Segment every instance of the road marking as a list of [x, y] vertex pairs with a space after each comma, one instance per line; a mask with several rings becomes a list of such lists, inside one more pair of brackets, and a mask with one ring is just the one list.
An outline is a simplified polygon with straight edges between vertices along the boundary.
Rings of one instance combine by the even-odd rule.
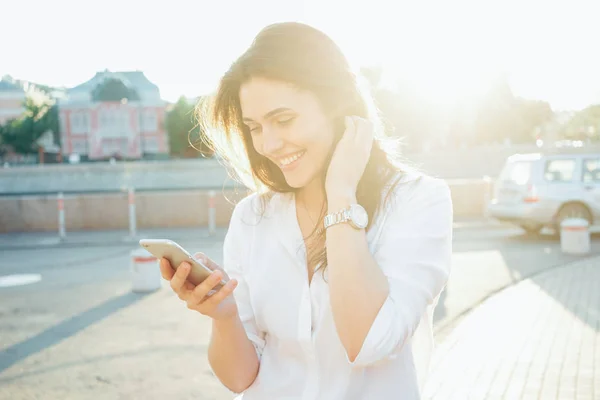
[[0, 276], [0, 287], [10, 287], [26, 285], [35, 283], [41, 281], [41, 274], [14, 274], [12, 275]]

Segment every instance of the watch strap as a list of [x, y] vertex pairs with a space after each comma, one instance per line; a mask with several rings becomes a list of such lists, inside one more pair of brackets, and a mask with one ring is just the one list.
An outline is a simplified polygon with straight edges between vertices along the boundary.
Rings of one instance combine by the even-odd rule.
[[326, 229], [331, 226], [334, 225], [341, 223], [347, 222], [350, 218], [349, 213], [349, 208], [346, 208], [336, 212], [326, 215], [324, 219], [324, 229]]

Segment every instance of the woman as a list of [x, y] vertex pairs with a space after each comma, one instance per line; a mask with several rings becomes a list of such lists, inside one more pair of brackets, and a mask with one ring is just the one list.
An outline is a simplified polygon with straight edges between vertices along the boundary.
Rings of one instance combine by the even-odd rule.
[[[165, 259], [161, 265], [162, 275], [188, 307], [214, 319], [208, 357], [212, 370], [224, 385], [246, 399], [419, 399], [432, 342], [432, 315], [437, 299], [448, 279], [451, 253], [452, 207], [448, 187], [444, 182], [402, 168], [392, 147], [386, 142], [370, 97], [362, 91], [342, 52], [326, 35], [315, 29], [299, 23], [284, 23], [267, 26], [225, 74], [207, 115], [202, 119], [209, 144], [255, 192], [236, 205], [224, 243], [224, 271], [203, 256], [214, 271], [212, 277], [196, 287], [185, 280], [190, 267], [185, 264], [175, 272]], [[216, 293], [211, 289], [226, 273], [231, 280]]]

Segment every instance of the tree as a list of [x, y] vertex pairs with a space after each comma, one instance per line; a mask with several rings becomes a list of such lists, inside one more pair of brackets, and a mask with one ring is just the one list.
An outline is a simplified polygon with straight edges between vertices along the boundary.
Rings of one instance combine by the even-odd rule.
[[533, 140], [535, 136], [536, 128], [542, 127], [553, 119], [554, 113], [549, 103], [543, 101], [522, 99], [520, 97], [516, 102], [521, 123], [521, 129], [517, 130], [514, 135], [515, 141], [526, 141]]
[[117, 101], [121, 101], [124, 99], [136, 101], [140, 99], [139, 95], [135, 89], [129, 87], [121, 80], [117, 78], [108, 78], [92, 90], [92, 98], [94, 102]]
[[199, 154], [203, 156], [211, 156], [212, 154], [206, 146], [200, 139], [200, 129], [194, 118], [194, 105], [188, 103], [184, 97], [181, 97], [172, 107], [168, 112], [166, 118], [166, 129], [169, 136], [170, 152], [174, 156], [189, 158], [197, 157]]
[[1, 140], [5, 149], [9, 148], [16, 153], [25, 154], [35, 153], [39, 150], [36, 141], [47, 131], [52, 131], [56, 137], [59, 131], [58, 124], [58, 111], [56, 106], [52, 101], [48, 99], [38, 102], [29, 97], [24, 102], [25, 111], [19, 118], [8, 121], [0, 130]]
[[553, 112], [549, 104], [543, 101], [528, 100], [515, 97], [505, 76], [501, 76], [494, 83], [480, 104], [477, 113], [475, 129], [477, 141], [485, 143], [498, 142], [508, 139], [515, 143], [533, 142], [536, 129], [552, 119]]
[[515, 143], [532, 142], [535, 136], [536, 128], [544, 125], [555, 116], [548, 102], [517, 98], [511, 90], [507, 76], [502, 75], [492, 82], [481, 98], [476, 101], [460, 101], [450, 107], [436, 104], [434, 100], [429, 100], [420, 94], [410, 81], [410, 77], [402, 78], [394, 91], [381, 86], [382, 70], [378, 67], [363, 67], [360, 74], [369, 82], [371, 93], [379, 110], [388, 133], [402, 137], [405, 147], [419, 149], [426, 143], [436, 146], [501, 142], [508, 139]]
[[586, 140], [584, 139], [600, 140], [600, 105], [592, 105], [574, 114], [561, 130], [561, 136], [572, 139]]
[[362, 67], [360, 72], [369, 84], [371, 94], [378, 109], [387, 134], [401, 138], [403, 146], [416, 149], [435, 134], [436, 128], [438, 122], [434, 116], [437, 111], [417, 93], [408, 81], [401, 81], [395, 90], [381, 86], [383, 72], [380, 66]]

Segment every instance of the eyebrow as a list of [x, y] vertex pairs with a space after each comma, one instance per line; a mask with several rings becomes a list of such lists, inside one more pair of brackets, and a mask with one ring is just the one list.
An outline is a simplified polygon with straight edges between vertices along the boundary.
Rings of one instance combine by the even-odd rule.
[[[270, 111], [263, 116], [263, 119], [267, 119], [284, 112], [291, 111], [291, 108], [281, 107]], [[244, 117], [243, 120], [245, 122], [254, 122], [252, 119]]]

